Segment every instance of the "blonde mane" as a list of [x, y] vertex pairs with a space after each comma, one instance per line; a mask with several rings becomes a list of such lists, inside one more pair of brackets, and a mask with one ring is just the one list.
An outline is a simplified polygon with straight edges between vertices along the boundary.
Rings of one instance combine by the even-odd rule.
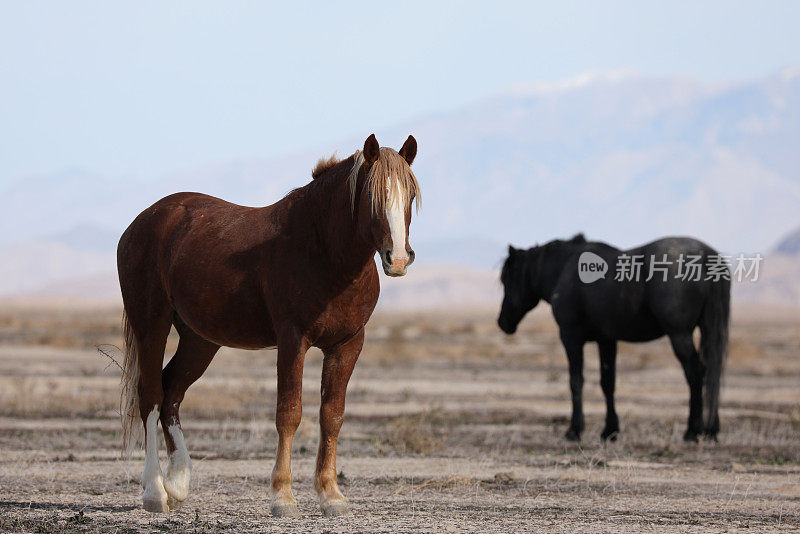
[[[406, 199], [414, 199], [416, 209], [419, 209], [421, 194], [416, 177], [405, 159], [392, 149], [387, 147], [380, 147], [379, 157], [371, 167], [365, 185], [370, 195], [371, 208], [374, 214], [382, 212], [386, 207], [390, 179], [396, 180], [399, 189]], [[351, 199], [351, 208], [355, 209], [356, 194], [358, 175], [364, 162], [364, 157], [362, 151], [358, 151], [353, 155], [354, 164], [349, 176]]]

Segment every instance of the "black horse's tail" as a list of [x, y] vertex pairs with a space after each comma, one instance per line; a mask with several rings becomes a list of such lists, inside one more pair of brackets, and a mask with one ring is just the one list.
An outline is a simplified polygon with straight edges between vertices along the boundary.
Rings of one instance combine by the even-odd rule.
[[721, 380], [727, 353], [729, 329], [730, 301], [730, 294], [731, 284], [729, 280], [720, 279], [711, 283], [711, 293], [706, 303], [700, 320], [701, 342], [701, 356], [706, 367], [704, 384], [705, 416], [705, 432], [708, 437], [715, 439], [720, 428], [718, 412]]

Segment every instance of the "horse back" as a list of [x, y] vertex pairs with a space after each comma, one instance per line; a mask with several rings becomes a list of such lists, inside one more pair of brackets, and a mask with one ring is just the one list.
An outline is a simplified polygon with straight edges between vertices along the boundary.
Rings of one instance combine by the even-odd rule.
[[214, 197], [198, 193], [176, 193], [160, 200], [142, 212], [125, 231], [118, 246], [118, 264], [122, 293], [127, 306], [130, 299], [126, 295], [142, 295], [152, 303], [164, 299], [181, 320], [203, 337], [218, 344], [244, 348], [255, 348], [275, 345], [275, 335], [267, 304], [264, 300], [258, 270], [247, 266], [257, 266], [265, 251], [258, 250], [257, 244], [263, 235], [260, 228], [258, 209], [235, 205]]
[[[711, 298], [713, 285], [717, 283], [728, 283], [724, 281], [715, 281], [709, 275], [707, 267], [719, 253], [706, 244], [696, 239], [688, 237], [668, 237], [648, 244], [642, 247], [648, 271], [652, 261], [654, 271], [652, 278], [645, 282], [645, 301], [648, 308], [658, 321], [666, 333], [676, 333], [694, 329], [698, 324], [706, 302]], [[696, 275], [686, 265], [691, 260], [701, 267]], [[665, 272], [656, 270], [656, 267], [662, 268]]]
[[[152, 295], [151, 299], [163, 298], [186, 325], [206, 339], [220, 345], [242, 348], [259, 348], [275, 346], [280, 328], [290, 327], [306, 334], [312, 342], [337, 341], [362, 328], [377, 303], [379, 284], [374, 262], [369, 262], [363, 273], [346, 287], [334, 286], [322, 268], [315, 265], [314, 236], [305, 228], [295, 224], [302, 214], [293, 211], [291, 196], [263, 209], [241, 206], [199, 193], [178, 193], [162, 199], [141, 213], [123, 234], [118, 247], [120, 282], [126, 306], [132, 295]], [[342, 314], [342, 309], [358, 311]]]
[[[576, 247], [565, 264], [556, 288], [553, 310], [559, 323], [578, 325], [589, 340], [605, 338], [629, 341], [648, 341], [669, 333], [691, 330], [697, 325], [704, 305], [710, 294], [710, 281], [704, 280], [705, 270], [698, 281], [681, 280], [679, 269], [679, 257], [700, 256], [702, 262], [717, 251], [695, 239], [686, 237], [671, 237], [658, 240], [633, 249], [621, 250], [604, 243], [592, 242]], [[587, 283], [582, 281], [579, 275], [579, 259], [584, 252], [590, 252], [602, 258], [608, 267], [604, 277]], [[619, 266], [626, 261], [624, 256], [642, 261], [639, 272], [633, 272], [630, 280], [621, 276]]]

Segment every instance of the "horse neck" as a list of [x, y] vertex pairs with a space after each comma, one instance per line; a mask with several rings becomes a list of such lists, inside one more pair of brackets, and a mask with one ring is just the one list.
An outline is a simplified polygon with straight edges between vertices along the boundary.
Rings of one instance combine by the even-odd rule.
[[568, 243], [551, 243], [543, 247], [538, 256], [534, 258], [535, 264], [528, 267], [534, 270], [535, 274], [536, 285], [535, 290], [538, 292], [542, 299], [549, 303], [562, 272], [575, 246]]
[[336, 272], [350, 279], [362, 271], [374, 256], [376, 250], [359, 236], [352, 211], [349, 187], [346, 174], [332, 169], [333, 176], [320, 177], [309, 185], [307, 190], [298, 203], [303, 205], [306, 223], [311, 225], [311, 234], [317, 238], [320, 257], [326, 268], [333, 268]]

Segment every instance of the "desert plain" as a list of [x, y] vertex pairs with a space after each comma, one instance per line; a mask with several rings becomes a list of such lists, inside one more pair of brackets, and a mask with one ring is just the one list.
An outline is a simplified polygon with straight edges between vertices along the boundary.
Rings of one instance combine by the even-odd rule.
[[[188, 391], [182, 410], [183, 426], [194, 467], [190, 496], [181, 509], [166, 515], [147, 514], [140, 506], [142, 451], [122, 460], [118, 407], [120, 344], [120, 309], [110, 305], [14, 302], [0, 305], [0, 531], [7, 532], [609, 532], [794, 532], [800, 530], [800, 311], [774, 308], [734, 308], [729, 356], [722, 393], [720, 442], [683, 443], [689, 390], [666, 339], [644, 344], [619, 344], [616, 404], [622, 428], [617, 442], [601, 443], [605, 405], [600, 388], [596, 348], [587, 345], [584, 394], [587, 429], [580, 444], [564, 441], [570, 408], [566, 358], [548, 310], [542, 306], [526, 319], [515, 336], [505, 336], [494, 324], [496, 310], [480, 309], [401, 312], [379, 311], [368, 326], [366, 345], [349, 386], [345, 422], [339, 439], [338, 480], [352, 507], [349, 517], [323, 518], [313, 491], [321, 353], [314, 348], [305, 359], [304, 416], [294, 443], [294, 488], [302, 517], [282, 520], [269, 516], [269, 480], [277, 439], [274, 425], [276, 352], [221, 349], [205, 376]], [[167, 348], [166, 363], [178, 341], [173, 332]]]

